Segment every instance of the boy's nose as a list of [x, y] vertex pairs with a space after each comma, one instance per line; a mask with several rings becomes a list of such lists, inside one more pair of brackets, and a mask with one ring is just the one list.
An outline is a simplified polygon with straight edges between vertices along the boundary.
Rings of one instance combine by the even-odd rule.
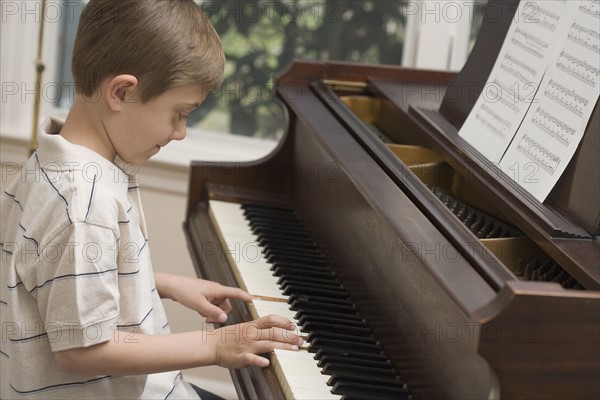
[[174, 140], [182, 140], [185, 138], [186, 134], [186, 125], [184, 124], [180, 126], [172, 133], [171, 138]]

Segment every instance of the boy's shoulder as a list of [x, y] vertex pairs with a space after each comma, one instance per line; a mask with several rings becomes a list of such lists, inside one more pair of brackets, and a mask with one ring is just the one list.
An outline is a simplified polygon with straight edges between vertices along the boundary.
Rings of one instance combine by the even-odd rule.
[[119, 222], [129, 220], [128, 214], [132, 207], [129, 201], [128, 192], [135, 179], [126, 174], [122, 169], [91, 150], [81, 146], [72, 144], [57, 134], [42, 134], [39, 139], [40, 145], [37, 151], [21, 166], [19, 174], [3, 193], [3, 217], [10, 213], [17, 215], [20, 222], [27, 230], [36, 225], [39, 235], [47, 236], [52, 231], [57, 231], [72, 223], [87, 223], [111, 229], [117, 234]]

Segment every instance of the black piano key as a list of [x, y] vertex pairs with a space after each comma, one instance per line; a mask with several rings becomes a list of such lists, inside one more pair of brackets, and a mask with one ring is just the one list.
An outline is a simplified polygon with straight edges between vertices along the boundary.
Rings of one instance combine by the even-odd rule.
[[348, 310], [349, 313], [355, 314], [357, 311], [355, 306], [350, 300], [346, 299], [335, 298], [327, 297], [322, 297], [314, 295], [304, 294], [291, 294], [288, 298], [288, 304], [296, 303], [297, 305], [306, 309], [315, 309], [315, 306], [321, 306], [326, 307], [330, 305], [341, 306], [340, 310]]
[[336, 384], [340, 382], [344, 382], [361, 384], [383, 386], [399, 388], [407, 390], [407, 385], [403, 382], [398, 379], [384, 379], [375, 377], [369, 378], [353, 377], [349, 377], [342, 375], [332, 374], [327, 382], [328, 385], [333, 387]]
[[484, 224], [479, 230], [476, 234], [477, 238], [485, 238], [488, 233], [489, 233], [492, 228], [493, 230], [493, 221], [489, 219], [484, 223]]
[[548, 280], [549, 281], [553, 279], [562, 269], [559, 265], [558, 263], [553, 263], [553, 266], [549, 269], [547, 278]]
[[270, 210], [248, 209], [244, 209], [243, 214], [250, 220], [260, 220], [283, 221], [287, 221], [301, 226], [301, 222], [298, 216], [293, 212]]
[[285, 263], [289, 262], [296, 263], [304, 263], [309, 265], [318, 266], [327, 266], [327, 261], [323, 258], [309, 257], [305, 257], [297, 255], [280, 253], [281, 252], [271, 252], [267, 255], [264, 256], [269, 262], [273, 263], [278, 262]]
[[485, 220], [482, 214], [478, 213], [475, 219], [471, 225], [470, 224], [469, 228], [475, 235], [479, 231], [485, 222]]
[[261, 234], [272, 234], [270, 235], [279, 234], [291, 238], [298, 236], [307, 239], [311, 239], [310, 233], [303, 226], [292, 223], [294, 222], [284, 221], [270, 221], [263, 219], [252, 219], [248, 221], [251, 229], [256, 235]]
[[367, 328], [366, 323], [362, 320], [349, 319], [345, 319], [340, 317], [325, 317], [316, 315], [312, 315], [303, 315], [297, 319], [298, 325], [302, 325], [310, 322], [319, 323], [327, 323], [344, 326], [359, 328]]
[[348, 335], [361, 336], [367, 337], [371, 336], [371, 330], [365, 327], [354, 327], [346, 325], [324, 323], [314, 322], [309, 321], [301, 325], [299, 325], [302, 331], [306, 333], [315, 332], [335, 332]]
[[304, 285], [308, 284], [313, 285], [319, 285], [323, 287], [327, 287], [344, 288], [341, 284], [337, 279], [333, 278], [321, 278], [309, 276], [304, 276], [290, 275], [284, 274], [283, 276], [279, 276], [277, 283], [278, 285], [283, 286], [287, 284], [297, 284]]
[[252, 212], [244, 211], [244, 217], [253, 224], [265, 226], [287, 226], [293, 230], [302, 230], [309, 234], [305, 226], [300, 222], [298, 218], [292, 215], [277, 214], [270, 214], [259, 212]]
[[[282, 288], [284, 294], [289, 296], [294, 294], [303, 295], [312, 295], [316, 296], [325, 297], [329, 299], [343, 299], [347, 300], [348, 298], [345, 290], [337, 288], [330, 288], [326, 287], [324, 288], [319, 285], [304, 286], [292, 284], [289, 284]], [[351, 302], [348, 300], [349, 304]]]
[[296, 271], [298, 275], [299, 274], [304, 271], [308, 273], [313, 272], [317, 272], [329, 276], [335, 276], [335, 273], [330, 269], [327, 266], [314, 264], [293, 262], [283, 262], [275, 261], [270, 268], [274, 273], [278, 268], [282, 268], [290, 272]]
[[[554, 278], [553, 282], [556, 282], [561, 283], [567, 279], [569, 275], [565, 270], [561, 270], [559, 274]], [[532, 280], [534, 280], [534, 275], [532, 272]]]
[[273, 257], [295, 257], [299, 259], [310, 260], [316, 260], [324, 265], [328, 265], [328, 262], [325, 258], [320, 252], [316, 251], [311, 251], [306, 249], [290, 247], [264, 246], [261, 245], [263, 250], [262, 252], [266, 258]]
[[300, 222], [299, 218], [295, 212], [290, 209], [258, 207], [251, 206], [247, 207], [242, 206], [244, 215], [251, 215], [255, 217], [278, 218], [285, 218], [292, 219], [296, 221]]
[[372, 368], [387, 369], [392, 368], [392, 366], [385, 356], [382, 356], [381, 359], [367, 358], [347, 353], [329, 353], [325, 354], [316, 354], [314, 359], [318, 359], [317, 366], [322, 367], [330, 363], [338, 363], [350, 365], [356, 365], [367, 366]]
[[408, 400], [410, 395], [409, 391], [401, 387], [391, 387], [358, 383], [346, 382], [338, 382], [333, 386], [332, 393], [334, 394], [348, 396], [342, 398], [349, 399], [359, 399], [382, 400]]
[[543, 262], [541, 263], [540, 268], [540, 274], [542, 274], [550, 270], [553, 264], [554, 264], [552, 260], [551, 259], [547, 259]]
[[335, 274], [330, 271], [326, 271], [319, 267], [317, 268], [288, 268], [279, 266], [274, 264], [270, 268], [272, 272], [275, 277], [292, 279], [295, 278], [300, 278], [319, 279], [328, 280], [332, 282], [339, 282], [336, 277]]
[[254, 221], [263, 221], [279, 223], [287, 223], [299, 226], [301, 226], [301, 222], [296, 215], [289, 213], [279, 213], [250, 210], [245, 210], [243, 213], [245, 217], [249, 220]]
[[525, 271], [525, 261], [522, 259], [518, 259], [517, 262], [515, 273], [518, 277], [522, 277], [524, 275]]
[[[390, 367], [385, 369], [375, 368], [359, 365], [353, 365], [333, 362], [325, 365], [321, 372], [326, 375], [335, 375], [342, 378], [375, 379], [389, 380], [393, 381], [396, 380], [397, 374], [395, 370]], [[397, 382], [401, 382], [398, 379]]]
[[469, 210], [463, 221], [462, 221], [465, 226], [469, 226], [475, 221], [477, 213], [476, 214], [475, 210], [471, 209], [472, 210]]
[[330, 339], [340, 341], [368, 344], [378, 346], [378, 341], [371, 336], [358, 336], [334, 332], [320, 331], [314, 331], [309, 333], [306, 339], [307, 343], [311, 343], [317, 339]]
[[267, 233], [265, 234], [257, 234], [258, 242], [261, 246], [289, 246], [294, 248], [303, 249], [307, 249], [313, 251], [318, 251], [318, 247], [313, 241], [305, 239], [299, 238], [295, 239], [291, 238], [282, 239], [282, 238], [272, 234]]
[[485, 237], [488, 238], [496, 238], [500, 237], [503, 229], [503, 227], [499, 225], [496, 225], [486, 235]]
[[288, 227], [283, 227], [287, 231], [283, 234], [279, 232], [271, 230], [260, 230], [253, 231], [259, 242], [262, 241], [266, 246], [281, 247], [299, 247], [306, 248], [317, 251], [319, 246], [309, 237], [302, 237], [301, 235], [295, 236], [289, 236], [287, 232]]
[[307, 333], [316, 332], [331, 332], [340, 333], [344, 335], [362, 336], [367, 337], [372, 336], [371, 330], [365, 326], [366, 327], [361, 327], [337, 324], [333, 324], [321, 322], [308, 321], [301, 325], [299, 325], [303, 332]]
[[330, 317], [332, 318], [336, 318], [348, 321], [354, 321], [364, 323], [364, 318], [360, 315], [356, 313], [347, 313], [341, 315], [335, 312], [331, 312], [322, 310], [318, 310], [318, 312], [314, 312], [313, 310], [305, 310], [291, 310], [293, 311], [297, 311], [295, 315], [295, 319], [298, 320], [308, 315], [313, 316], [318, 316], [324, 318]]
[[277, 215], [292, 216], [298, 219], [297, 215], [293, 209], [288, 207], [283, 207], [268, 205], [253, 204], [249, 203], [245, 203], [240, 206], [245, 212], [252, 213], [263, 213], [269, 215]]
[[[331, 281], [311, 278], [297, 279], [293, 279], [287, 276], [279, 277], [277, 282], [281, 290], [285, 290], [289, 288], [307, 286], [314, 288], [326, 290], [332, 290], [337, 291], [341, 293], [346, 294], [345, 289], [341, 285], [336, 283], [335, 281]], [[295, 293], [300, 294], [300, 291]]]
[[355, 351], [335, 351], [327, 349], [319, 349], [315, 354], [314, 358], [319, 361], [327, 359], [327, 357], [334, 357], [343, 358], [351, 360], [356, 360], [361, 363], [384, 363], [388, 366], [391, 366], [391, 363], [383, 353], [363, 353]]
[[263, 246], [263, 254], [267, 259], [271, 258], [275, 259], [280, 258], [289, 258], [291, 257], [297, 259], [310, 261], [312, 262], [314, 260], [327, 266], [328, 262], [320, 252], [313, 252], [301, 249], [298, 249], [290, 247], [282, 248], [284, 247]]
[[456, 211], [455, 215], [461, 220], [463, 220], [466, 216], [468, 212], [467, 206], [465, 204], [461, 204]]
[[308, 351], [315, 354], [318, 350], [323, 349], [334, 351], [348, 352], [352, 351], [361, 353], [374, 354], [382, 354], [381, 349], [377, 344], [364, 343], [360, 343], [353, 341], [346, 341], [328, 338], [315, 338], [309, 345]]
[[258, 236], [261, 235], [276, 235], [285, 236], [291, 240], [304, 240], [308, 241], [312, 240], [309, 234], [305, 230], [301, 229], [286, 228], [286, 226], [278, 227], [271, 225], [267, 226], [263, 225], [259, 225], [250, 221], [250, 227], [253, 233]]
[[345, 316], [350, 315], [356, 315], [356, 308], [352, 305], [338, 304], [331, 302], [307, 302], [309, 303], [298, 301], [299, 300], [294, 300], [289, 303], [289, 307], [291, 311], [301, 312], [299, 311], [309, 312], [312, 314], [321, 315], [325, 315], [322, 313], [337, 313], [341, 314]]
[[537, 264], [537, 260], [533, 259], [534, 260], [530, 260], [525, 266], [524, 273], [524, 279], [526, 280], [530, 280], [531, 278], [531, 274], [533, 269], [536, 268]]

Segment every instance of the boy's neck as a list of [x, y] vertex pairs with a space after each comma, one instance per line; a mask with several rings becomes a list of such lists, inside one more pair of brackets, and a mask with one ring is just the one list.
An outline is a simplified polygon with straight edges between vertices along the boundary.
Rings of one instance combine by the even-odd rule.
[[77, 95], [61, 130], [60, 135], [69, 142], [89, 148], [112, 162], [116, 158], [116, 153], [108, 135], [101, 116], [102, 112], [99, 108], [101, 104], [88, 102], [83, 96]]

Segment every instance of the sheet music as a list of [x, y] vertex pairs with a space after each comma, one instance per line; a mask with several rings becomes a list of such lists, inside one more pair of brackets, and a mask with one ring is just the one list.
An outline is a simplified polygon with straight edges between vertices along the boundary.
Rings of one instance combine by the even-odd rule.
[[514, 139], [500, 162], [500, 168], [541, 202], [545, 199], [566, 168], [583, 136], [585, 129], [600, 95], [600, 0], [588, 1], [574, 2], [577, 6], [567, 33], [562, 41], [559, 50], [554, 56], [542, 81], [536, 97]]
[[534, 98], [547, 66], [558, 44], [558, 39], [565, 30], [568, 23], [571, 19], [568, 10], [573, 9], [571, 1], [521, 1], [489, 78], [477, 102], [460, 130], [459, 135], [465, 139], [489, 160], [497, 165], [501, 159], [518, 129]]
[[587, 124], [600, 94], [600, 0], [566, 1], [553, 0], [549, 1], [521, 1], [513, 22], [508, 32], [486, 86], [458, 134], [465, 139], [490, 161], [498, 165], [508, 175], [540, 201], [544, 200], [567, 166], [583, 136]]

